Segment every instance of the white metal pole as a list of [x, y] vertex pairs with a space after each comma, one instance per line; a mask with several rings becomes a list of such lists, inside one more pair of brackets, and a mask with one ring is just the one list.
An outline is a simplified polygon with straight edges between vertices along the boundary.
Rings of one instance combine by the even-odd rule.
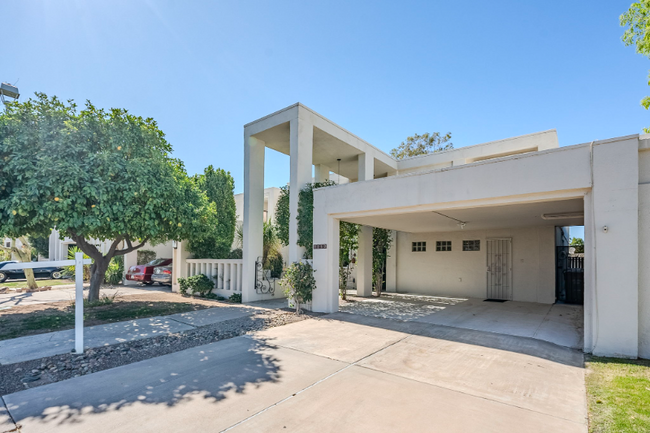
[[83, 353], [84, 348], [83, 333], [83, 257], [83, 253], [77, 252], [75, 255], [75, 327], [75, 352], [79, 354]]

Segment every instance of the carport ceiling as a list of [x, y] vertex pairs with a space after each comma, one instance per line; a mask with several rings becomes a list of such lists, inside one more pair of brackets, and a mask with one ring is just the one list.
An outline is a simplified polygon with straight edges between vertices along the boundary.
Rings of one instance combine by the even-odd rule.
[[[352, 218], [345, 218], [343, 220], [360, 224], [413, 233], [460, 231], [459, 223], [455, 220], [466, 222], [464, 230], [478, 230], [527, 227], [534, 226], [579, 226], [584, 225], [584, 217], [571, 218], [562, 214], [583, 212], [584, 206], [583, 199], [572, 199], [570, 200], [507, 205], [488, 207], [480, 207], [463, 209], [441, 210], [437, 213], [430, 211], [425, 211], [387, 215], [370, 215]], [[542, 214], [553, 214], [562, 218], [556, 219], [543, 219]]]
[[[314, 143], [313, 149], [312, 164], [317, 165], [322, 164], [328, 166], [332, 172], [337, 173], [339, 165], [337, 159], [341, 158], [340, 167], [340, 175], [350, 179], [357, 179], [358, 175], [358, 155], [362, 153], [360, 150], [315, 127], [313, 139]], [[286, 155], [290, 155], [290, 124], [287, 122], [256, 134], [255, 137], [265, 142], [266, 147], [277, 151]], [[383, 177], [392, 169], [381, 161], [375, 160], [375, 177]]]

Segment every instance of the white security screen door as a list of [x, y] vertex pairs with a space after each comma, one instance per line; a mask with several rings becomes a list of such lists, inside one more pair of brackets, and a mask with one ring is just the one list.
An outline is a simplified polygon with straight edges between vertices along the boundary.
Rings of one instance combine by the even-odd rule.
[[511, 238], [498, 238], [496, 239], [487, 239], [487, 299], [512, 300], [512, 245]]

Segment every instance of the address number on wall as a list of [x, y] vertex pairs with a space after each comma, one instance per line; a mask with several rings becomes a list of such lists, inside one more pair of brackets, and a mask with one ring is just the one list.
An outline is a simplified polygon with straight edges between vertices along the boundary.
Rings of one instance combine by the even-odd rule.
[[327, 249], [327, 244], [314, 244], [313, 247], [313, 249]]

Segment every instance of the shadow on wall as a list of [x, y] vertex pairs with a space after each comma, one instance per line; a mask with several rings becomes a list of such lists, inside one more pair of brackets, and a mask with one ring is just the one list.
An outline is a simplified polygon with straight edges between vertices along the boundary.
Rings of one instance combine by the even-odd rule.
[[[154, 405], [168, 408], [190, 401], [202, 401], [206, 403], [219, 403], [234, 395], [259, 387], [266, 382], [277, 382], [281, 376], [278, 361], [272, 354], [273, 347], [262, 340], [242, 337], [223, 341], [170, 354], [163, 366], [155, 358], [81, 377], [12, 394], [3, 398], [15, 422], [31, 427], [35, 424], [46, 430], [58, 427], [65, 431], [76, 424], [83, 423], [81, 417], [88, 421], [88, 416], [129, 409], [137, 409], [137, 405]], [[181, 423], [184, 416], [191, 417], [191, 412], [182, 411], [177, 421]], [[52, 386], [56, 386], [56, 392], [49, 391]], [[126, 417], [121, 425], [129, 423]], [[185, 367], [179, 370], [176, 366]]]

